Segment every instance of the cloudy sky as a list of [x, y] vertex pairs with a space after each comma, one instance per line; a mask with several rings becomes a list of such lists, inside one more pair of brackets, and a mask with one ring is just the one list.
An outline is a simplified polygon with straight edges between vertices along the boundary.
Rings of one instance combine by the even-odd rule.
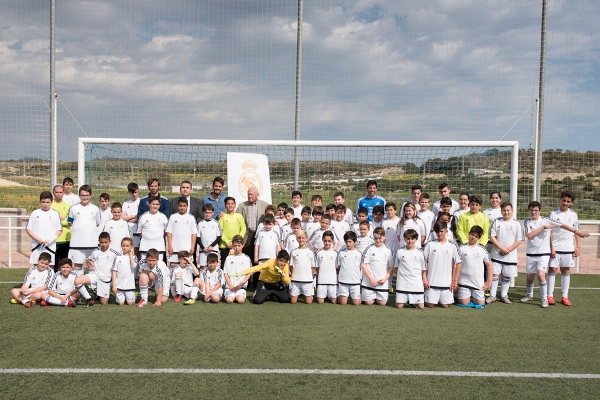
[[[56, 90], [61, 102], [58, 109], [59, 159], [75, 160], [76, 137], [268, 139], [294, 139], [294, 126], [297, 2], [284, 0], [92, 1], [57, 0]], [[538, 95], [541, 10], [542, 0], [425, 0], [399, 1], [304, 0], [301, 118], [301, 138], [309, 140], [519, 140], [523, 148], [529, 147], [534, 121], [531, 106]], [[599, 150], [600, 114], [600, 2], [593, 0], [549, 1], [544, 132], [545, 148]], [[0, 159], [47, 155], [49, 64], [49, 1], [0, 0], [0, 132], [3, 142]]]

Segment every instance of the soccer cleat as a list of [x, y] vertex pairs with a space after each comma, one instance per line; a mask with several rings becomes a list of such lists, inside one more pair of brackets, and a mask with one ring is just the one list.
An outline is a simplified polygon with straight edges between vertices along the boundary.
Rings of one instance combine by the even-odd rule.
[[19, 304], [20, 302], [16, 299], [13, 298], [10, 300], [10, 304]]
[[94, 305], [94, 300], [90, 298], [88, 299], [86, 299], [85, 305], [82, 307], [86, 308], [90, 307]]
[[48, 306], [48, 303], [44, 300], [43, 299], [40, 303], [41, 306]]
[[512, 304], [511, 300], [510, 300], [506, 297], [501, 297], [500, 300], [500, 302], [507, 304]]
[[36, 302], [34, 301], [26, 301], [24, 304], [25, 307], [27, 308], [31, 308], [35, 306], [36, 304]]
[[196, 300], [192, 298], [191, 298], [183, 303], [185, 305], [191, 305], [196, 303]]
[[547, 300], [549, 305], [555, 305], [555, 301], [553, 297], [554, 296], [548, 296]]
[[570, 306], [572, 305], [568, 298], [566, 297], [562, 297], [561, 299], [561, 303], [566, 306]]
[[548, 301], [547, 299], [543, 299], [541, 303], [541, 307], [544, 308], [548, 308]]
[[69, 301], [66, 306], [68, 307], [72, 307], [74, 308], [76, 307], [76, 303], [73, 301]]
[[494, 296], [490, 296], [485, 299], [486, 304], [492, 303], [497, 301], [497, 298]]
[[179, 303], [181, 301], [182, 297], [182, 295], [177, 295], [176, 298], [175, 296], [173, 301], [177, 303]]
[[138, 302], [137, 307], [139, 308], [144, 307], [148, 302], [147, 300], [143, 299], [142, 299]]
[[533, 299], [533, 297], [525, 296], [527, 297], [523, 297], [520, 301], [524, 303], [527, 302], [532, 301]]

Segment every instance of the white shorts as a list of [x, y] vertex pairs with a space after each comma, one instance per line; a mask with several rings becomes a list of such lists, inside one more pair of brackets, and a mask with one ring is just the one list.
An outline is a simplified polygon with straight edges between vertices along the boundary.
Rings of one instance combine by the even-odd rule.
[[302, 295], [307, 296], [313, 296], [314, 294], [314, 287], [312, 282], [308, 283], [300, 282], [291, 282], [290, 285], [290, 295], [293, 296], [298, 296], [302, 294]]
[[526, 274], [536, 274], [539, 270], [546, 272], [549, 266], [550, 256], [526, 256]]
[[[200, 250], [198, 257], [198, 266], [207, 266], [207, 255], [212, 253], [208, 253], [201, 251]], [[220, 253], [216, 251], [215, 251], [211, 252], [218, 255]]]
[[124, 303], [125, 301], [129, 303], [134, 303], [136, 299], [135, 292], [134, 290], [126, 290], [128, 291], [117, 290], [116, 298], [116, 302], [119, 303]]
[[326, 285], [320, 284], [322, 285], [317, 285], [317, 297], [320, 298], [337, 298], [337, 284], [327, 285]]
[[84, 272], [82, 268], [76, 268], [78, 269], [73, 268], [71, 273], [75, 275], [77, 277], [84, 275]]
[[49, 248], [44, 245], [40, 245], [31, 251], [30, 260], [30, 264], [37, 264], [39, 257], [42, 252], [46, 252], [50, 254], [51, 258], [50, 265], [55, 265], [55, 250], [53, 250]]
[[517, 265], [501, 264], [502, 263], [493, 262], [493, 273], [496, 275], [502, 274], [502, 276], [507, 277], [516, 277], [517, 275]]
[[83, 264], [86, 260], [92, 253], [92, 252], [98, 248], [95, 247], [91, 248], [82, 248], [74, 249], [72, 248], [69, 250], [68, 257], [72, 260], [73, 264]]
[[154, 286], [156, 292], [158, 293], [158, 289], [163, 286], [163, 297], [169, 297], [169, 293], [171, 285], [171, 282], [170, 277], [165, 277], [162, 282], [156, 279], [155, 278], [149, 286], [149, 287]]
[[105, 282], [101, 281], [97, 276], [95, 272], [91, 271], [87, 275], [90, 280], [90, 286], [94, 287], [95, 285], [97, 295], [102, 298], [109, 298], [111, 289], [111, 281]]
[[389, 291], [378, 291], [363, 287], [361, 290], [361, 300], [363, 301], [367, 301], [374, 300], [383, 301], [387, 303], [389, 295]]
[[574, 266], [574, 259], [573, 254], [561, 254], [557, 253], [555, 258], [550, 258], [549, 267], [554, 268], [562, 267], [563, 268], [570, 268]]
[[238, 296], [243, 296], [245, 299], [246, 297], [246, 289], [242, 288], [237, 291], [234, 292], [227, 288], [224, 293], [225, 298], [228, 298], [233, 296], [237, 297]]
[[452, 292], [448, 289], [442, 289], [430, 288], [425, 291], [424, 298], [425, 302], [431, 304], [453, 304], [454, 301]]
[[478, 300], [484, 300], [485, 298], [485, 294], [484, 290], [478, 289], [467, 288], [463, 287], [459, 287], [458, 292], [458, 299], [468, 299], [472, 297], [473, 299]]
[[400, 304], [423, 304], [424, 302], [424, 294], [401, 293], [397, 291], [395, 297], [395, 303]]
[[357, 300], [355, 299], [360, 299], [360, 284], [352, 285], [351, 285], [340, 283], [338, 286], [338, 295], [341, 297], [346, 297], [350, 296], [352, 299]]
[[[223, 289], [222, 287], [220, 288], [214, 292], [213, 291], [213, 295], [215, 294], [219, 294], [217, 295], [222, 296], [223, 294]], [[205, 295], [206, 291], [204, 289], [203, 291], [199, 292], [203, 295]]]

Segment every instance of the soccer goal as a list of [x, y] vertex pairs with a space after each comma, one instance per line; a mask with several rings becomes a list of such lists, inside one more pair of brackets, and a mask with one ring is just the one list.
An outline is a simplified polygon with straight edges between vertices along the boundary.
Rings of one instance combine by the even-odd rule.
[[[350, 204], [365, 194], [366, 182], [371, 179], [378, 180], [378, 192], [388, 200], [401, 201], [410, 198], [410, 186], [419, 184], [436, 199], [438, 184], [448, 182], [454, 197], [463, 192], [487, 196], [492, 191], [499, 191], [517, 207], [518, 160], [518, 141], [436, 142], [324, 141], [213, 140], [131, 139], [80, 138], [78, 150], [78, 185], [86, 183], [103, 190], [122, 189], [131, 181], [137, 182], [142, 192], [148, 177], [158, 177], [163, 188], [178, 185], [184, 179], [192, 181], [195, 192], [209, 192], [214, 176], [221, 176], [227, 181], [227, 152], [258, 153], [268, 156], [273, 203], [290, 200], [289, 192], [297, 188], [306, 195], [322, 194], [324, 206], [331, 202], [333, 193], [342, 190]], [[304, 204], [310, 204], [310, 198], [304, 197]]]

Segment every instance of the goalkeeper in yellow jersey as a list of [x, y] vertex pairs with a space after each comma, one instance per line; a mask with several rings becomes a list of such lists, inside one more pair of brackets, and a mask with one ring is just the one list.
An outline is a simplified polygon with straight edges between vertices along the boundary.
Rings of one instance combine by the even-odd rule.
[[489, 239], [490, 227], [490, 221], [486, 214], [480, 212], [482, 201], [481, 196], [474, 195], [469, 198], [469, 211], [460, 215], [457, 225], [457, 234], [461, 244], [467, 244], [470, 230], [474, 226], [479, 226], [483, 229], [483, 233], [478, 241], [479, 244], [486, 246]]
[[270, 296], [275, 296], [280, 303], [289, 303], [290, 299], [288, 291], [288, 285], [290, 284], [289, 263], [290, 256], [286, 250], [281, 250], [277, 255], [276, 259], [270, 259], [263, 263], [251, 268], [245, 270], [239, 275], [249, 275], [260, 271], [259, 280], [252, 300], [254, 304], [262, 304]]

